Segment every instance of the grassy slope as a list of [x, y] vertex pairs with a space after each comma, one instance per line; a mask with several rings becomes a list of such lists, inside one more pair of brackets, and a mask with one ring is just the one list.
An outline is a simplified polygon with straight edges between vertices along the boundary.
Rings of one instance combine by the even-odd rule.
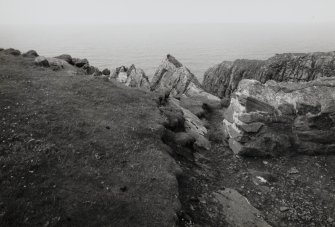
[[160, 139], [162, 127], [157, 123], [162, 119], [153, 100], [153, 94], [138, 90], [126, 88], [112, 83], [82, 75], [71, 76], [61, 72], [54, 72], [49, 69], [34, 67], [32, 59], [2, 55], [0, 51], [0, 205], [0, 226], [40, 226], [73, 225], [80, 226], [172, 226], [174, 222], [175, 212], [179, 205], [178, 198], [178, 189], [175, 174], [178, 169], [176, 164], [163, 149], [167, 149]]

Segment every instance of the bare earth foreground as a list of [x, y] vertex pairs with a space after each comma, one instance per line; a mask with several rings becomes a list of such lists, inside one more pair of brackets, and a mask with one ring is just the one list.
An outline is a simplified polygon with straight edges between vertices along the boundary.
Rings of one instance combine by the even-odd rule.
[[223, 136], [223, 110], [221, 106], [208, 108], [201, 118], [206, 124], [211, 149], [201, 149], [173, 144], [170, 148], [162, 142], [168, 131], [161, 125], [166, 121], [159, 109], [168, 108], [158, 106], [156, 93], [123, 86], [114, 80], [108, 81], [100, 77], [84, 75], [72, 75], [63, 71], [55, 72], [48, 68], [34, 66], [33, 58], [16, 57], [0, 53], [0, 226], [198, 226], [335, 226], [335, 155], [313, 156], [288, 154], [280, 157], [241, 157], [233, 154]]
[[178, 186], [175, 174], [178, 172], [178, 166], [165, 150], [169, 149], [161, 141], [162, 127], [159, 123], [161, 119], [153, 94], [136, 89], [131, 89], [85, 75], [68, 75], [63, 72], [55, 72], [50, 69], [34, 66], [33, 58], [16, 57], [0, 53], [0, 197], [0, 226], [152, 226], [169, 226], [176, 222], [176, 213], [180, 206], [178, 196]]

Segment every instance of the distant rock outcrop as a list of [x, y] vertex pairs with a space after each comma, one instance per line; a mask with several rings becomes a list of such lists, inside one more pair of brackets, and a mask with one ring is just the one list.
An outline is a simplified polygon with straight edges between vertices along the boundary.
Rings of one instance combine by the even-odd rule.
[[38, 56], [40, 57], [36, 57], [34, 61], [35, 65], [45, 67], [50, 67], [49, 61], [47, 60], [48, 59], [42, 56]]
[[30, 50], [28, 51], [21, 56], [25, 57], [38, 57], [39, 56], [38, 53], [34, 50]]
[[150, 83], [148, 78], [143, 70], [139, 68], [136, 68], [135, 65], [131, 65], [129, 68], [122, 66], [115, 69], [111, 76], [111, 78], [113, 78], [120, 82], [125, 84], [126, 86], [143, 88], [149, 90], [150, 88]]
[[89, 65], [89, 63], [87, 59], [86, 58], [82, 59], [78, 58], [72, 58], [73, 64], [74, 65], [77, 67], [81, 68], [82, 67], [86, 65]]
[[302, 81], [310, 81], [322, 77], [327, 77], [335, 75], [335, 52], [329, 52], [325, 53], [319, 52], [314, 53], [302, 54], [293, 54], [289, 53], [283, 54], [278, 54], [266, 60], [238, 60], [231, 62], [226, 61], [210, 68], [204, 73], [203, 88], [207, 91], [222, 98], [223, 97], [230, 98], [231, 93], [235, 91], [239, 83], [243, 79], [254, 79], [264, 83], [269, 80], [282, 81], [291, 81], [295, 82]]
[[18, 50], [11, 48], [7, 49], [5, 49], [4, 52], [5, 54], [17, 56], [21, 55], [21, 52]]
[[111, 73], [109, 69], [105, 68], [102, 72], [103, 75], [110, 75], [110, 73]]
[[151, 83], [151, 90], [156, 91], [160, 91], [169, 92], [173, 96], [179, 96], [184, 94], [187, 96], [197, 96], [206, 98], [210, 100], [215, 100], [219, 101], [219, 98], [206, 92], [202, 89], [201, 85], [193, 73], [186, 67], [181, 64], [177, 59], [170, 55], [167, 55], [158, 68], [155, 73]]
[[67, 62], [72, 65], [74, 65], [74, 63], [72, 59], [71, 55], [67, 54], [63, 54], [55, 57], [55, 58], [61, 59], [66, 61]]
[[335, 77], [328, 78], [321, 78], [308, 82], [302, 82], [298, 83], [292, 82], [276, 82], [271, 80], [263, 84], [258, 81], [245, 79], [240, 82], [236, 92], [232, 94], [230, 105], [225, 112], [224, 126], [226, 135], [229, 140], [229, 145], [234, 152], [239, 155], [250, 156], [276, 156], [291, 152], [306, 154], [335, 154]]

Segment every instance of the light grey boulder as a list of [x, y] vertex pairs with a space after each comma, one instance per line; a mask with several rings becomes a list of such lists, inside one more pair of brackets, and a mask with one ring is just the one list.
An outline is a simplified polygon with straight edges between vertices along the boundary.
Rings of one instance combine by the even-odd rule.
[[50, 67], [49, 61], [47, 60], [48, 59], [42, 56], [38, 56], [40, 57], [36, 57], [34, 61], [35, 65], [45, 67]]

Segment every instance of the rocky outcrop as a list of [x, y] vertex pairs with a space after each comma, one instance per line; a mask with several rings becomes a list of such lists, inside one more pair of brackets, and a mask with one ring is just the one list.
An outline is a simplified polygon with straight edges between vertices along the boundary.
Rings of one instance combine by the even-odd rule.
[[171, 96], [179, 96], [184, 95], [193, 97], [196, 96], [205, 98], [209, 100], [215, 100], [219, 101], [219, 98], [206, 92], [202, 89], [201, 85], [193, 73], [186, 67], [181, 64], [177, 59], [170, 55], [167, 55], [165, 59], [163, 60], [161, 64], [157, 69], [151, 82], [151, 91], [160, 91], [169, 92]]
[[72, 65], [74, 65], [74, 63], [72, 59], [71, 55], [67, 54], [63, 54], [55, 57], [55, 58], [61, 59], [66, 61], [67, 62]]
[[232, 94], [230, 105], [225, 112], [225, 118], [223, 122], [226, 136], [229, 141], [229, 145], [235, 154], [247, 156], [276, 156], [294, 152], [304, 154], [330, 154], [335, 153], [335, 77], [321, 78], [308, 82], [284, 82], [278, 83], [272, 80], [268, 81], [264, 84], [258, 81], [246, 79], [241, 81], [236, 92]]
[[335, 74], [335, 52], [329, 52], [325, 53], [319, 52], [314, 53], [302, 54], [293, 54], [289, 53], [283, 54], [278, 54], [266, 60], [238, 60], [231, 62], [226, 61], [210, 68], [204, 74], [203, 86], [206, 91], [211, 93], [220, 97], [225, 97], [229, 98], [231, 94], [235, 91], [239, 83], [243, 79], [254, 79], [264, 83], [269, 80], [274, 80], [279, 82], [286, 81], [291, 81], [295, 82], [302, 81], [310, 81], [322, 77], [329, 77]]
[[73, 58], [70, 55], [65, 54], [52, 58], [47, 58], [40, 56], [36, 58], [35, 59], [35, 65], [46, 67], [50, 67], [53, 71], [57, 71], [64, 70], [68, 73], [71, 74], [84, 74], [96, 76], [101, 76], [102, 72], [96, 67], [90, 65], [87, 59], [83, 59]]
[[38, 57], [39, 56], [38, 53], [34, 50], [30, 50], [28, 51], [21, 56], [25, 57]]
[[11, 48], [7, 49], [5, 49], [4, 52], [5, 54], [17, 56], [21, 55], [21, 52], [18, 50]]
[[86, 65], [89, 65], [89, 63], [87, 59], [86, 58], [84, 59], [76, 58], [72, 58], [73, 64], [74, 65], [77, 67], [81, 68], [82, 67]]
[[103, 75], [110, 75], [110, 73], [111, 73], [109, 69], [105, 68], [102, 72]]
[[125, 84], [126, 86], [133, 87], [143, 88], [149, 90], [150, 88], [150, 83], [148, 78], [143, 70], [139, 68], [136, 68], [135, 65], [131, 65], [129, 68], [122, 66], [115, 69], [111, 76], [111, 78], [115, 79], [120, 82]]
[[47, 60], [48, 59], [42, 56], [38, 56], [40, 57], [36, 57], [34, 61], [35, 65], [45, 67], [50, 67], [49, 61]]

